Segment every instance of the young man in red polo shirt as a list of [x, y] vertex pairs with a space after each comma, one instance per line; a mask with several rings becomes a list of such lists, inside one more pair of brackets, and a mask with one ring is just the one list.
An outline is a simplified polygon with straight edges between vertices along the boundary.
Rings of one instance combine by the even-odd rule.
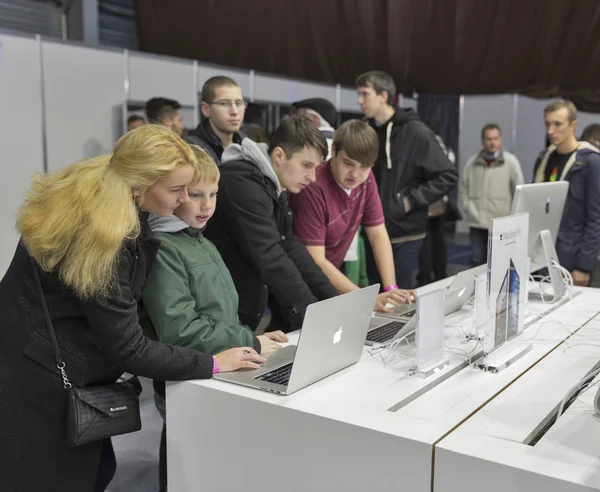
[[307, 248], [317, 264], [323, 271], [340, 294], [356, 290], [360, 288], [349, 280], [340, 270], [349, 247], [360, 225], [364, 227], [366, 234], [374, 253], [384, 292], [377, 297], [376, 311], [388, 311], [386, 304], [396, 305], [414, 299], [414, 291], [400, 290], [396, 285], [393, 253], [386, 227], [377, 185], [371, 170], [378, 156], [378, 138], [376, 133], [366, 122], [352, 120], [343, 124], [335, 133], [332, 148], [332, 159], [318, 168], [316, 182], [291, 198], [290, 205], [294, 213], [293, 228], [296, 235]]

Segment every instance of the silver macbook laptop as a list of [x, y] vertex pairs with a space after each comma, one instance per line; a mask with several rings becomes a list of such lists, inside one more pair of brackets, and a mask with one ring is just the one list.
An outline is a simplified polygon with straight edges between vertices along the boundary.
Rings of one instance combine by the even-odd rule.
[[[365, 343], [370, 346], [374, 346], [392, 341], [405, 336], [416, 329], [415, 304], [405, 304], [392, 308], [393, 313], [383, 313], [373, 316]], [[448, 315], [461, 309], [469, 300], [473, 296], [475, 288], [475, 277], [487, 270], [487, 265], [485, 264], [474, 268], [460, 272], [455, 276], [452, 283], [446, 288], [444, 303], [444, 314]]]
[[308, 306], [297, 346], [293, 345], [287, 346], [268, 355], [266, 363], [258, 369], [216, 374], [214, 378], [220, 380], [251, 387], [284, 395], [288, 395], [347, 367], [355, 363], [360, 359], [379, 288], [378, 284], [354, 292], [342, 295]]

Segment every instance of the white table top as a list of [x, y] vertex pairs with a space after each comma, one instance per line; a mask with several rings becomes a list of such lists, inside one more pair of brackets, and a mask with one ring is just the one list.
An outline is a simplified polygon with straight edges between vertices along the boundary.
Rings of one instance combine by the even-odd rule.
[[[536, 434], [544, 420], [562, 400], [566, 394], [600, 359], [600, 316], [597, 316], [556, 348], [443, 440], [436, 446], [435, 481], [443, 489], [460, 481], [459, 474], [472, 470], [485, 470], [478, 479], [493, 483], [487, 490], [507, 490], [506, 486], [522, 486], [526, 483], [534, 490], [580, 490], [600, 489], [600, 418], [594, 413], [592, 400], [599, 386], [593, 387], [572, 404], [566, 412], [534, 446], [524, 444], [532, 434]], [[576, 299], [575, 304], [581, 307], [581, 312], [592, 312], [600, 303], [598, 291], [594, 289]], [[549, 480], [542, 487], [534, 480]]]
[[[513, 365], [498, 374], [486, 373], [471, 367], [462, 370], [396, 411], [389, 410], [429, 385], [447, 371], [464, 363], [464, 358], [447, 352], [450, 364], [448, 369], [426, 379], [407, 375], [407, 369], [412, 363], [411, 359], [402, 359], [392, 367], [387, 367], [377, 358], [370, 355], [366, 348], [359, 363], [289, 396], [281, 396], [216, 380], [204, 380], [179, 383], [202, 386], [298, 411], [305, 412], [429, 444], [433, 444], [538, 361], [598, 312], [590, 306], [591, 299], [600, 299], [600, 292], [594, 289], [582, 289], [582, 294], [550, 314], [519, 337], [520, 343], [532, 345], [533, 349]], [[475, 342], [465, 341], [458, 326], [470, 327], [470, 307], [446, 317], [445, 344], [452, 350], [472, 351]], [[552, 307], [539, 304], [534, 307], [535, 312]], [[427, 290], [442, 286], [452, 279], [447, 279], [436, 285], [430, 286]], [[291, 343], [296, 342], [298, 334], [289, 334]]]

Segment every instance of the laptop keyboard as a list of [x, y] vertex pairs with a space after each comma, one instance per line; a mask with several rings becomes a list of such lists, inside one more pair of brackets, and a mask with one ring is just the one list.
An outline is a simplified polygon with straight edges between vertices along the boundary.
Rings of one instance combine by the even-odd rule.
[[256, 377], [256, 379], [276, 384], [287, 385], [289, 382], [290, 377], [293, 363], [289, 363], [285, 365], [273, 370]]
[[382, 343], [390, 340], [405, 326], [406, 322], [404, 321], [400, 321], [398, 322], [392, 322], [385, 325], [379, 327], [368, 332], [366, 339], [366, 341], [373, 342]]

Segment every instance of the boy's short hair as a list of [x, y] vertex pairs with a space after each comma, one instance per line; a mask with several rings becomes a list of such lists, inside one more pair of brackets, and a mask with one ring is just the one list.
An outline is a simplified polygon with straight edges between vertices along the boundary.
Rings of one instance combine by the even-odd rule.
[[240, 87], [232, 78], [225, 76], [215, 76], [208, 79], [204, 84], [201, 91], [201, 101], [204, 102], [209, 103], [213, 102], [216, 94], [216, 90], [221, 87]]
[[298, 114], [284, 117], [275, 132], [271, 140], [268, 151], [270, 156], [276, 147], [280, 147], [285, 153], [288, 160], [295, 153], [307, 147], [311, 147], [316, 149], [324, 160], [328, 154], [328, 148], [326, 140], [322, 132], [316, 126], [312, 120], [306, 116]]
[[364, 73], [357, 77], [355, 84], [356, 88], [365, 87], [372, 87], [379, 96], [384, 91], [386, 91], [388, 95], [387, 104], [393, 106], [396, 95], [396, 87], [393, 78], [388, 74], [382, 71], [375, 70]]
[[194, 170], [194, 175], [190, 184], [201, 183], [199, 182], [212, 184], [218, 182], [220, 178], [220, 172], [218, 166], [215, 162], [205, 150], [199, 146], [190, 144], [189, 146], [193, 152], [197, 159], [198, 163]]
[[181, 109], [181, 105], [175, 100], [162, 97], [156, 97], [147, 101], [146, 106], [146, 116], [149, 123], [162, 124], [164, 118], [167, 117], [173, 118], [176, 112]]
[[379, 140], [375, 131], [369, 124], [364, 121], [354, 119], [344, 122], [335, 133], [332, 145], [332, 151], [338, 152], [345, 151], [349, 158], [359, 162], [362, 167], [373, 167], [378, 156], [379, 144]]
[[557, 111], [565, 107], [568, 111], [569, 122], [575, 121], [577, 118], [577, 109], [573, 102], [564, 99], [560, 99], [552, 102], [545, 107], [544, 111], [544, 115]]

